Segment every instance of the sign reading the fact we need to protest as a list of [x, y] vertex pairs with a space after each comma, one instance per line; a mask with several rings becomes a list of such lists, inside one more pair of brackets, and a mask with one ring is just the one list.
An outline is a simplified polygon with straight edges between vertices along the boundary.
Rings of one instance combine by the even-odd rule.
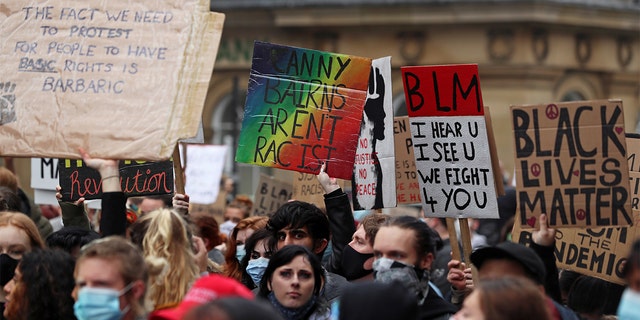
[[293, 191], [293, 187], [291, 183], [280, 181], [269, 176], [261, 174], [260, 179], [255, 194], [255, 200], [252, 209], [251, 215], [256, 216], [270, 216], [282, 205], [286, 203], [291, 199]]
[[[119, 162], [120, 180], [122, 190], [127, 197], [136, 196], [168, 194], [172, 194], [174, 189], [173, 163], [170, 161], [155, 162], [124, 160]], [[59, 183], [62, 189], [62, 201], [74, 201], [80, 198], [91, 199], [100, 199], [102, 196], [102, 180], [98, 171], [92, 168], [87, 167], [82, 160], [75, 160], [65, 159], [59, 161], [58, 165], [59, 179]]]
[[493, 173], [491, 153], [488, 139], [477, 65], [462, 65], [426, 66], [402, 67], [402, 72], [417, 170], [421, 190], [422, 204], [425, 215], [430, 217], [481, 218], [498, 218], [497, 199]]
[[393, 131], [393, 116], [391, 66], [391, 56], [372, 60], [367, 99], [364, 106], [364, 111], [358, 141], [352, 180], [353, 205], [354, 210], [377, 209], [396, 206], [395, 150], [395, 143]]
[[235, 161], [314, 174], [319, 172], [321, 165], [326, 162], [328, 174], [334, 178], [351, 179], [364, 104], [366, 99], [371, 59], [261, 42], [255, 42], [243, 122]]
[[394, 117], [394, 125], [396, 173], [397, 204], [410, 204], [421, 203], [420, 196], [421, 189], [417, 177], [416, 164], [413, 149], [413, 143], [411, 137], [409, 116]]
[[632, 224], [631, 197], [629, 191], [629, 173], [626, 154], [622, 100], [597, 100], [526, 106], [511, 106], [511, 112], [514, 135], [516, 183], [519, 220], [522, 228], [532, 228], [538, 225], [539, 214], [547, 213], [549, 225], [556, 227], [593, 227], [624, 226]]
[[165, 160], [169, 158], [178, 139], [196, 136], [223, 26], [224, 14], [209, 12], [209, 0], [161, 1], [150, 0], [126, 1], [13, 0], [3, 2], [0, 8], [0, 67], [3, 71], [0, 77], [0, 155], [30, 157], [80, 158], [79, 147], [88, 150], [93, 157], [119, 159]]
[[[574, 228], [556, 229], [556, 238], [555, 247], [556, 262], [559, 268], [575, 271], [579, 273], [596, 277], [612, 282], [624, 285], [623, 269], [624, 263], [633, 243], [640, 235], [640, 173], [640, 134], [627, 134], [626, 139], [628, 165], [631, 188], [631, 203], [634, 220], [634, 225], [627, 227], [594, 228], [582, 229]], [[513, 233], [513, 241], [527, 245], [531, 240], [531, 230], [522, 230], [519, 223], [515, 223]]]

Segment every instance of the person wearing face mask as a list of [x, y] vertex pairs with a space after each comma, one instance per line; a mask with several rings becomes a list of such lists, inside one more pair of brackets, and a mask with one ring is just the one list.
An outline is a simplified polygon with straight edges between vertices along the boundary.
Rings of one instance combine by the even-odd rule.
[[373, 262], [374, 278], [376, 282], [388, 283], [399, 281], [408, 289], [416, 295], [420, 313], [419, 320], [446, 320], [458, 310], [455, 306], [441, 298], [429, 285], [430, 270], [438, 247], [442, 245], [440, 239], [435, 232], [428, 227], [426, 223], [414, 217], [408, 216], [399, 216], [392, 219], [382, 225], [375, 236], [373, 247], [375, 261]]
[[244, 271], [241, 282], [250, 289], [255, 289], [259, 285], [273, 251], [270, 244], [271, 234], [267, 229], [259, 229], [252, 234], [247, 240], [245, 244], [245, 248], [247, 253], [243, 259], [240, 262], [241, 267]]
[[249, 217], [253, 203], [250, 199], [246, 196], [239, 195], [225, 207], [224, 215], [223, 216], [224, 222], [220, 226], [220, 232], [228, 236], [230, 236], [236, 226], [241, 220]]
[[[16, 267], [22, 258], [23, 254], [44, 248], [44, 242], [40, 236], [36, 225], [29, 217], [19, 212], [2, 212], [0, 215], [0, 283], [3, 287], [13, 278]], [[0, 311], [4, 311], [5, 305], [6, 292], [2, 290], [0, 293]], [[1, 312], [0, 318], [5, 319]]]
[[245, 244], [246, 240], [256, 231], [265, 227], [269, 218], [265, 216], [256, 216], [242, 219], [234, 229], [227, 241], [227, 249], [225, 255], [225, 262], [224, 275], [242, 282], [244, 269], [241, 268], [240, 262], [246, 256]]
[[82, 248], [81, 253], [76, 263], [74, 274], [75, 280], [75, 286], [72, 295], [75, 300], [74, 313], [78, 320], [111, 320], [116, 319], [129, 320], [146, 319], [146, 312], [144, 302], [148, 278], [147, 267], [141, 252], [136, 246], [120, 236], [110, 236], [92, 242]]
[[390, 216], [380, 213], [372, 213], [364, 218], [353, 235], [350, 243], [345, 248], [343, 252], [341, 264], [341, 271], [343, 276], [350, 281], [364, 281], [373, 279], [373, 262], [374, 258], [373, 251], [373, 241], [381, 225], [390, 219]]
[[619, 320], [623, 320], [640, 319], [640, 239], [637, 239], [633, 244], [625, 265], [623, 270], [623, 274], [628, 286], [625, 290], [618, 305], [617, 315]]

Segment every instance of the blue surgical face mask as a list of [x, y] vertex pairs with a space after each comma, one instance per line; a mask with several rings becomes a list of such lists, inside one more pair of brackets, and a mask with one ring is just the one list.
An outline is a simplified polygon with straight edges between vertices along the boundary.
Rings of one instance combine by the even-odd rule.
[[269, 259], [262, 257], [256, 259], [250, 260], [246, 268], [246, 271], [252, 279], [255, 285], [259, 286], [265, 270], [269, 262]]
[[232, 222], [231, 220], [228, 220], [220, 224], [219, 228], [220, 232], [227, 235], [228, 236], [230, 236], [237, 224], [237, 223]]
[[239, 260], [237, 261], [241, 261], [244, 257], [246, 255], [245, 246], [244, 244], [240, 245], [237, 245], [236, 248], [236, 258]]
[[124, 310], [120, 310], [120, 303], [119, 298], [131, 289], [133, 282], [121, 290], [119, 291], [114, 289], [85, 287], [81, 288], [78, 293], [78, 298], [74, 305], [74, 313], [78, 320], [120, 320], [129, 310], [130, 306], [127, 306]]
[[619, 303], [617, 313], [619, 320], [625, 320], [640, 319], [640, 308], [638, 307], [640, 304], [640, 292], [637, 292], [627, 287], [624, 292]]

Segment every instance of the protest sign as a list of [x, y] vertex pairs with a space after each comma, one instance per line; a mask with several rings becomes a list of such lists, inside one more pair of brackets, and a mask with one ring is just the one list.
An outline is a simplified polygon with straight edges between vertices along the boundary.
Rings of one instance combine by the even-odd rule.
[[629, 172], [625, 154], [625, 142], [622, 100], [600, 100], [594, 101], [566, 102], [527, 106], [512, 106], [511, 111], [514, 134], [516, 182], [519, 221], [522, 228], [531, 228], [538, 225], [538, 218], [541, 213], [547, 213], [549, 225], [559, 227], [599, 227], [628, 225], [632, 223], [632, 216], [629, 189]]
[[411, 204], [420, 203], [420, 191], [421, 191], [417, 177], [416, 166], [410, 129], [409, 116], [395, 117], [394, 122], [395, 151], [396, 169], [396, 182], [397, 204]]
[[224, 223], [224, 213], [226, 206], [226, 200], [227, 192], [219, 192], [215, 202], [211, 204], [200, 204], [190, 203], [189, 208], [189, 215], [193, 217], [200, 215], [206, 215], [213, 216], [219, 224]]
[[220, 183], [225, 160], [228, 147], [223, 145], [205, 145], [187, 144], [185, 154], [186, 165], [184, 170], [186, 178], [185, 190], [190, 198], [190, 203], [205, 204], [210, 204], [215, 202], [220, 189]]
[[369, 87], [360, 129], [353, 171], [352, 188], [354, 210], [377, 209], [396, 206], [395, 161], [395, 144], [393, 130], [392, 82], [391, 75], [391, 57], [373, 59], [369, 81]]
[[[126, 196], [141, 196], [148, 195], [169, 194], [173, 193], [174, 182], [172, 161], [151, 162], [141, 161], [124, 160], [119, 162], [120, 180], [122, 190]], [[62, 189], [62, 201], [74, 201], [80, 198], [91, 199], [97, 199], [101, 198], [102, 192], [102, 180], [98, 171], [88, 167], [84, 164], [82, 160], [75, 160], [65, 159], [59, 161], [58, 165], [59, 177], [59, 184]]]
[[58, 184], [58, 158], [31, 158], [31, 173], [30, 186], [35, 189], [51, 190], [55, 190], [55, 188]]
[[262, 173], [255, 193], [255, 200], [252, 209], [251, 215], [256, 216], [269, 216], [275, 212], [279, 207], [291, 199], [293, 191], [293, 187], [291, 183], [283, 182], [263, 174]]
[[425, 215], [430, 217], [475, 218], [498, 218], [497, 199], [492, 169], [492, 163], [479, 80], [477, 65], [450, 65], [446, 66], [428, 66], [406, 67], [401, 68], [410, 122], [410, 126], [423, 207]]
[[[316, 175], [305, 173], [295, 172], [293, 179], [293, 188], [292, 199], [311, 203], [322, 209], [325, 209], [324, 196], [324, 190], [322, 186], [318, 181]], [[341, 188], [344, 187], [344, 181], [338, 179], [337, 182]]]
[[188, 0], [179, 2], [137, 1], [67, 1], [63, 0], [39, 1], [16, 0], [3, 3], [0, 15], [0, 34], [3, 40], [0, 49], [0, 65], [4, 71], [0, 79], [0, 154], [10, 156], [40, 156], [62, 158], [80, 158], [79, 147], [86, 148], [94, 158], [164, 160], [169, 158], [178, 139], [194, 137], [201, 117], [225, 15], [209, 12], [209, 0]]
[[255, 42], [244, 116], [235, 161], [289, 170], [317, 174], [322, 163], [327, 163], [326, 173], [335, 178], [351, 179], [358, 135], [367, 91], [371, 59], [260, 42]]

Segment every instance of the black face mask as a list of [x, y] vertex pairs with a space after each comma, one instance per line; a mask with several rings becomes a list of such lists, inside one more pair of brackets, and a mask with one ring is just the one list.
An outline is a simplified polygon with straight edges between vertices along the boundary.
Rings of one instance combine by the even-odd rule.
[[9, 255], [5, 254], [0, 254], [0, 285], [3, 287], [14, 277], [15, 269], [19, 262], [19, 260], [13, 259]]
[[364, 263], [369, 259], [373, 257], [373, 254], [362, 254], [353, 249], [351, 246], [347, 245], [344, 249], [341, 262], [343, 273], [346, 279], [350, 281], [358, 279], [370, 274], [374, 271], [371, 269], [364, 269]]

